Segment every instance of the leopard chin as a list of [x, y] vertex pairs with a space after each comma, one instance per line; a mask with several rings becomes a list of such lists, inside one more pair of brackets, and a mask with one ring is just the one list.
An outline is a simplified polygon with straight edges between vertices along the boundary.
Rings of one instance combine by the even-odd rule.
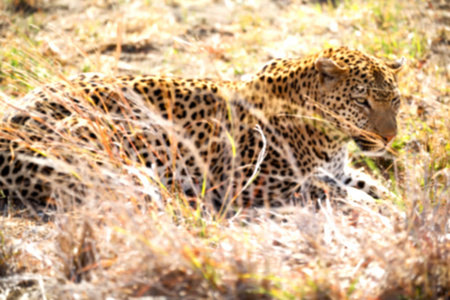
[[354, 136], [353, 139], [359, 148], [360, 148], [364, 155], [371, 156], [382, 156], [386, 153], [387, 149], [387, 145], [383, 141], [365, 137], [361, 136]]

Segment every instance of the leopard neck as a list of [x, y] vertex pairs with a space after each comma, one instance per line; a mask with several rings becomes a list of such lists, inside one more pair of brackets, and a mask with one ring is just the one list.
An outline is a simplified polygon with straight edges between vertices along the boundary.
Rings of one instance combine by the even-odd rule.
[[314, 65], [317, 55], [298, 59], [280, 59], [274, 60], [266, 65], [254, 76], [249, 80], [244, 82], [239, 88], [239, 92], [245, 96], [246, 100], [257, 106], [268, 111], [273, 110], [277, 111], [279, 107], [289, 106], [291, 111], [301, 110], [302, 111], [307, 110], [319, 115], [322, 115], [318, 106], [318, 75]]

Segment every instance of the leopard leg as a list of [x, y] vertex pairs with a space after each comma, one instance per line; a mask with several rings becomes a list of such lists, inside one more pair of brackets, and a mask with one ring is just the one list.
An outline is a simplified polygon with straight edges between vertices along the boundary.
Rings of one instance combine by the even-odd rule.
[[301, 193], [306, 203], [315, 203], [318, 210], [320, 207], [320, 201], [325, 201], [323, 200], [329, 199], [338, 204], [342, 203], [341, 199], [342, 200], [346, 199], [348, 194], [345, 186], [340, 182], [336, 179], [327, 174], [316, 173], [308, 178], [301, 186]]
[[364, 192], [373, 198], [377, 199], [381, 199], [385, 198], [390, 195], [390, 192], [378, 182], [372, 178], [368, 175], [359, 170], [352, 169], [350, 168], [346, 168], [343, 176], [339, 179], [345, 186], [355, 188]]

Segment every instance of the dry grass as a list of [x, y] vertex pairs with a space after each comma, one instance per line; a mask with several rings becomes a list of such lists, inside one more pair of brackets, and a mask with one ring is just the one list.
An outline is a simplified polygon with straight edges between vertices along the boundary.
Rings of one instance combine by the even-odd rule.
[[[81, 4], [77, 1], [28, 1], [35, 13], [23, 12], [16, 4], [27, 1], [6, 1], [0, 16], [0, 88], [2, 103], [13, 103], [31, 89], [50, 81], [61, 80], [81, 71], [121, 74], [147, 73], [232, 79], [253, 73], [271, 57], [297, 57], [334, 45], [345, 45], [387, 58], [406, 56], [409, 65], [398, 80], [405, 98], [399, 119], [401, 129], [389, 157], [373, 159], [363, 157], [353, 150], [354, 163], [376, 174], [396, 196], [388, 200], [404, 213], [385, 216], [369, 211], [343, 217], [325, 203], [319, 212], [312, 212], [309, 207], [299, 208], [285, 216], [286, 222], [274, 222], [263, 211], [242, 213], [231, 219], [219, 218], [215, 213], [191, 209], [184, 195], [170, 193], [150, 183], [150, 175], [138, 164], [112, 157], [107, 151], [90, 153], [68, 134], [66, 143], [47, 153], [62, 164], [60, 157], [72, 152], [80, 159], [74, 170], [85, 183], [95, 187], [84, 205], [77, 206], [68, 212], [57, 211], [49, 223], [10, 217], [6, 210], [0, 222], [0, 291], [7, 300], [26, 295], [34, 299], [85, 299], [141, 297], [148, 295], [172, 298], [293, 299], [445, 299], [450, 296], [450, 224], [449, 220], [450, 152], [450, 75], [449, 8], [444, 1], [343, 1], [336, 5], [302, 4], [297, 1], [91, 1]], [[101, 170], [91, 170], [85, 165], [100, 159], [105, 163]], [[165, 201], [146, 202], [141, 194], [150, 194]], [[107, 173], [107, 181], [97, 175]]]

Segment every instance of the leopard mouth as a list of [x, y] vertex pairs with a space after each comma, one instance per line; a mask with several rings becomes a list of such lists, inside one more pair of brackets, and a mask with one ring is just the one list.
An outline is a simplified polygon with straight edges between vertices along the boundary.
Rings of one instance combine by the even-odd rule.
[[378, 156], [383, 155], [386, 151], [387, 144], [383, 141], [378, 139], [363, 137], [365, 136], [354, 136], [353, 139], [359, 148], [367, 155], [374, 156]]

